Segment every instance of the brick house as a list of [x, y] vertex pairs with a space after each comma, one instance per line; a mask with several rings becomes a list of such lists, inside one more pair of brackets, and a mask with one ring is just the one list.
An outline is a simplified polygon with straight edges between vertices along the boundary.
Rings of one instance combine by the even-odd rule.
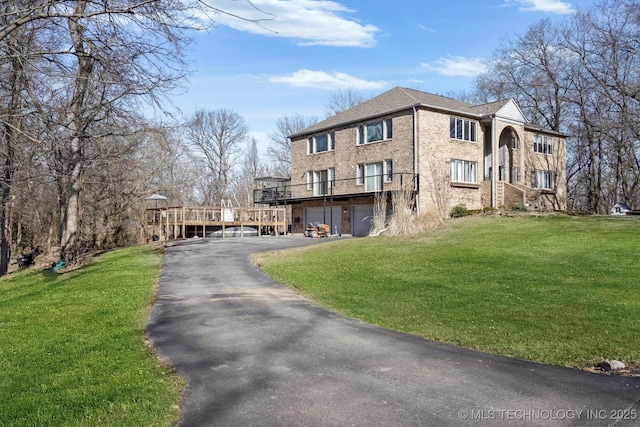
[[469, 210], [489, 207], [511, 209], [518, 203], [532, 210], [564, 210], [566, 206], [566, 156], [564, 135], [527, 122], [518, 105], [512, 99], [481, 105], [472, 105], [449, 98], [406, 88], [397, 87], [290, 136], [292, 160], [290, 181], [268, 201], [262, 196], [261, 202], [288, 204], [292, 210], [291, 232], [302, 232], [307, 223], [319, 221], [330, 224], [332, 231], [344, 234], [365, 235], [369, 232], [375, 194], [388, 194], [401, 189], [412, 191], [415, 196], [414, 210], [419, 214], [432, 209], [446, 215], [455, 205], [464, 204]]

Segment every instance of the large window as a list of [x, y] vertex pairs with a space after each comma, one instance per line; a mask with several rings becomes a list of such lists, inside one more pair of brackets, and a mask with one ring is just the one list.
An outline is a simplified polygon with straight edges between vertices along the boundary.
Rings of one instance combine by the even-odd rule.
[[320, 153], [335, 150], [335, 132], [330, 133], [317, 135], [308, 139], [308, 154]]
[[331, 189], [335, 188], [335, 168], [328, 168], [330, 169], [315, 171], [308, 171], [307, 176], [307, 190], [313, 190], [315, 196], [331, 194]]
[[366, 165], [366, 170], [365, 191], [381, 191], [382, 189], [383, 174], [382, 167], [382, 162], [377, 163], [371, 163]]
[[552, 138], [548, 136], [545, 136], [537, 134], [534, 137], [534, 152], [538, 153], [547, 154], [553, 154], [553, 149]]
[[383, 162], [379, 162], [364, 164], [358, 164], [356, 174], [357, 185], [365, 185], [365, 191], [371, 192], [382, 191], [384, 182], [391, 182], [393, 174], [392, 165], [392, 160], [386, 160]]
[[533, 187], [539, 189], [543, 189], [554, 190], [554, 183], [555, 175], [552, 171], [542, 170], [535, 170], [532, 175], [533, 183]]
[[393, 138], [392, 137], [392, 119], [387, 119], [370, 122], [357, 127], [357, 144], [362, 145], [366, 143], [373, 143]]
[[468, 161], [455, 159], [451, 159], [451, 174], [450, 179], [454, 182], [477, 183], [477, 162]]
[[477, 122], [468, 120], [454, 117], [450, 117], [450, 138], [460, 140], [475, 142], [477, 139]]

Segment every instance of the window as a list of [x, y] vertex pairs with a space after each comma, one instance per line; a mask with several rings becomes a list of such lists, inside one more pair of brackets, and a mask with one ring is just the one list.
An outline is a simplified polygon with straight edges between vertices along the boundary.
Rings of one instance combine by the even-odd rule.
[[328, 174], [328, 179], [330, 187], [331, 188], [335, 188], [335, 168], [330, 168], [327, 170]]
[[315, 151], [313, 152], [323, 152], [328, 151], [328, 135], [326, 134], [322, 134], [324, 135], [319, 135], [315, 137]]
[[463, 160], [451, 159], [451, 173], [450, 180], [456, 182], [477, 183], [477, 162], [467, 161]]
[[383, 186], [383, 179], [386, 183], [387, 174], [383, 173], [383, 167], [388, 167], [387, 162], [391, 162], [389, 159], [388, 161], [365, 164], [357, 164], [357, 185], [365, 185], [365, 191], [381, 191]]
[[454, 117], [450, 117], [450, 138], [453, 139], [476, 142], [476, 122], [464, 119]]
[[393, 177], [393, 168], [392, 163], [393, 163], [391, 159], [387, 159], [386, 161], [385, 159], [384, 170], [384, 181], [387, 182], [391, 182]]
[[552, 171], [540, 170], [535, 170], [532, 175], [533, 183], [533, 188], [553, 190], [554, 188], [554, 181], [555, 175]]
[[314, 175], [313, 171], [308, 171], [307, 174], [307, 190], [311, 190], [313, 189], [314, 179]]
[[313, 190], [315, 196], [325, 195], [330, 193], [329, 189], [335, 188], [335, 168], [328, 168], [330, 169], [315, 171], [308, 171], [307, 176], [307, 190]]
[[545, 136], [537, 134], [534, 137], [534, 152], [538, 153], [547, 154], [553, 154], [553, 149], [552, 138], [548, 136]]
[[308, 139], [308, 154], [320, 153], [335, 150], [335, 132], [330, 133], [317, 135]]
[[513, 183], [517, 183], [519, 180], [519, 168], [517, 167], [512, 167], [511, 171], [510, 182]]
[[366, 125], [367, 142], [372, 142], [381, 141], [383, 138], [383, 121], [375, 121], [377, 122], [370, 123]]
[[378, 163], [371, 163], [366, 165], [366, 172], [365, 191], [381, 191], [382, 189], [383, 174], [382, 167], [383, 166], [382, 161]]
[[366, 143], [373, 143], [393, 138], [392, 137], [392, 119], [386, 119], [367, 123], [367, 124], [357, 126], [357, 144], [362, 145]]
[[319, 195], [323, 195], [328, 194], [328, 173], [326, 169], [321, 171], [314, 171], [314, 195], [318, 196]]

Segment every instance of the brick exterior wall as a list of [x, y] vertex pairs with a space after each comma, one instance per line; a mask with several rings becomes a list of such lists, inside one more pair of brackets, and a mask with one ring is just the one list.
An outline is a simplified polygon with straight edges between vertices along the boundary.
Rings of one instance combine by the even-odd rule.
[[[480, 123], [476, 121], [476, 142], [455, 140], [450, 138], [450, 114], [427, 110], [420, 110], [418, 114], [418, 135], [419, 145], [418, 150], [420, 185], [419, 201], [420, 209], [430, 210], [435, 209], [447, 214], [455, 205], [464, 204], [470, 209], [481, 209], [482, 194], [480, 188], [482, 177], [484, 132]], [[473, 185], [452, 184], [450, 178], [450, 165], [451, 159], [477, 162], [477, 183]], [[474, 121], [474, 119], [462, 116], [452, 116]]]
[[292, 176], [291, 185], [293, 190], [292, 198], [313, 197], [313, 191], [306, 188], [307, 178], [307, 172], [335, 168], [335, 174], [336, 186], [333, 194], [342, 194], [365, 193], [364, 185], [356, 185], [357, 165], [370, 163], [383, 162], [388, 159], [393, 159], [393, 174], [404, 173], [413, 174], [413, 133], [412, 116], [410, 111], [393, 116], [393, 138], [382, 141], [360, 145], [357, 144], [357, 125], [335, 129], [335, 150], [313, 154], [307, 154], [308, 138], [297, 139], [292, 142]]
[[[421, 211], [437, 210], [445, 216], [455, 205], [464, 204], [471, 210], [492, 206], [492, 183], [485, 180], [485, 170], [500, 166], [500, 158], [504, 158], [504, 182], [510, 183], [513, 166], [518, 168], [518, 179], [502, 192], [504, 198], [498, 201], [498, 207], [512, 208], [514, 203], [525, 200], [528, 191], [540, 198], [539, 208], [561, 210], [566, 209], [566, 152], [565, 139], [553, 134], [553, 155], [534, 153], [533, 146], [535, 132], [508, 121], [497, 120], [482, 122], [473, 116], [457, 115], [420, 107], [417, 111], [415, 132], [417, 136], [417, 172], [419, 176], [418, 206]], [[392, 119], [393, 127], [392, 138], [378, 142], [359, 145], [357, 126], [366, 122], [353, 123], [331, 129], [335, 136], [335, 150], [308, 155], [308, 135], [292, 140], [292, 173], [291, 177], [293, 232], [302, 232], [304, 228], [303, 217], [304, 207], [315, 207], [324, 205], [322, 199], [314, 198], [313, 190], [307, 188], [307, 172], [334, 168], [336, 182], [332, 192], [340, 200], [333, 203], [342, 207], [342, 232], [348, 234], [351, 229], [351, 206], [355, 204], [373, 204], [372, 193], [366, 193], [363, 185], [357, 185], [357, 164], [379, 163], [392, 158], [394, 174], [404, 173], [409, 177], [414, 175], [414, 121], [413, 110], [406, 110], [375, 119]], [[477, 162], [477, 183], [452, 183], [450, 177], [450, 163], [452, 159]], [[450, 116], [476, 122], [476, 142], [450, 139]], [[532, 191], [532, 172], [537, 169], [555, 171], [555, 188], [551, 191]], [[499, 149], [490, 157], [485, 158], [485, 149], [495, 148]], [[399, 188], [399, 182], [384, 185], [385, 190]], [[517, 148], [511, 144], [512, 134], [518, 140]], [[493, 137], [500, 140], [492, 147], [490, 143]], [[500, 150], [504, 151], [504, 156], [500, 157]]]

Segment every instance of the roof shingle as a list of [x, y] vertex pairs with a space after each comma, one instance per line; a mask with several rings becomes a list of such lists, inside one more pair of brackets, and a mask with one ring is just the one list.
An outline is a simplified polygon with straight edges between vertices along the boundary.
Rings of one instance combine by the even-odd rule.
[[326, 119], [291, 136], [295, 137], [310, 134], [342, 125], [364, 120], [378, 116], [415, 107], [425, 107], [437, 109], [480, 117], [497, 111], [508, 102], [508, 100], [476, 106], [451, 98], [402, 87], [396, 87], [392, 89], [351, 108]]

